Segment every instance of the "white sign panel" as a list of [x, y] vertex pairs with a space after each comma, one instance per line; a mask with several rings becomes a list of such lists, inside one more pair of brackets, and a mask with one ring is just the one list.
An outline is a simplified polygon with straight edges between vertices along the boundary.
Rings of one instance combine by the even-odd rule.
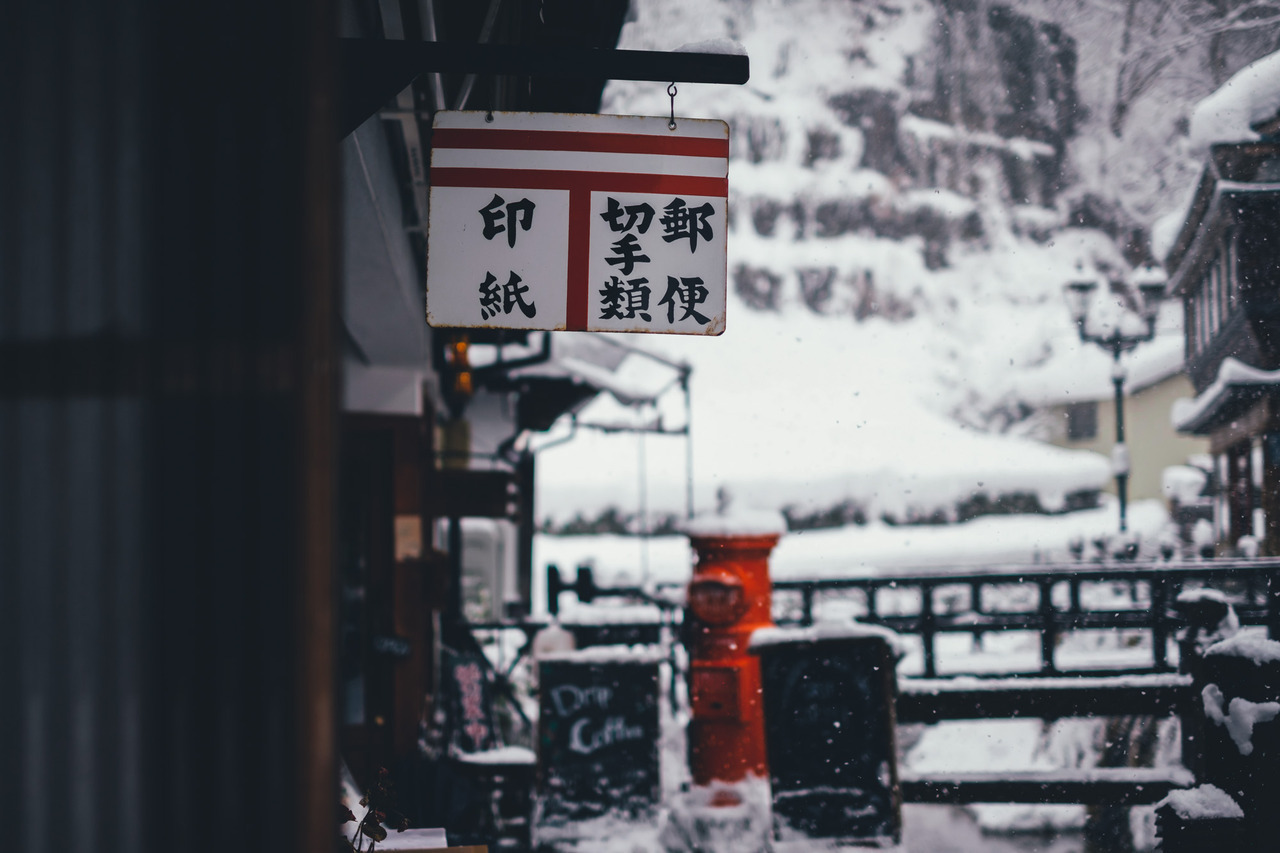
[[442, 112], [435, 116], [432, 149], [427, 272], [427, 320], [432, 326], [522, 329], [721, 334], [725, 327], [727, 246], [728, 128], [724, 121], [677, 119], [676, 131], [668, 128], [668, 118], [524, 113]]

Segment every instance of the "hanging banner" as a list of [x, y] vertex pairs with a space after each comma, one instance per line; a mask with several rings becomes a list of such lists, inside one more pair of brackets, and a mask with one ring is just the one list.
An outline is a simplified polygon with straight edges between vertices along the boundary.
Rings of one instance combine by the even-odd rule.
[[667, 118], [575, 114], [439, 112], [433, 123], [427, 271], [427, 320], [431, 326], [550, 330], [640, 332], [717, 335], [724, 331], [727, 270], [728, 127], [723, 121], [676, 118], [673, 131]]

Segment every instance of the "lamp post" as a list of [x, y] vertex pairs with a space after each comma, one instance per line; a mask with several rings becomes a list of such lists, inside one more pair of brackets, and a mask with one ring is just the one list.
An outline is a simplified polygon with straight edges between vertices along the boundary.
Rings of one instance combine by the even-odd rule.
[[1088, 328], [1088, 316], [1092, 297], [1101, 277], [1095, 270], [1090, 274], [1079, 264], [1076, 278], [1065, 286], [1067, 303], [1081, 341], [1098, 345], [1113, 355], [1112, 377], [1116, 420], [1116, 443], [1112, 455], [1112, 466], [1116, 481], [1119, 504], [1119, 529], [1121, 533], [1127, 532], [1127, 489], [1130, 466], [1130, 458], [1125, 439], [1123, 402], [1126, 371], [1120, 356], [1154, 337], [1159, 304], [1163, 298], [1167, 279], [1163, 271], [1148, 264], [1132, 274], [1128, 282], [1130, 293], [1136, 290], [1136, 314], [1144, 322], [1141, 330], [1126, 329], [1123, 312], [1109, 328], [1095, 333]]

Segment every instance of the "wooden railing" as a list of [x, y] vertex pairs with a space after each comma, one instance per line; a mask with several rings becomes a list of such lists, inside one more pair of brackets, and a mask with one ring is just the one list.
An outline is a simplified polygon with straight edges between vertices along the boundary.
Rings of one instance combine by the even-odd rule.
[[[883, 625], [906, 637], [918, 637], [922, 659], [921, 676], [900, 678], [895, 717], [899, 723], [934, 723], [947, 720], [1035, 717], [1049, 719], [1068, 717], [1178, 716], [1196, 712], [1193, 682], [1170, 658], [1170, 643], [1188, 623], [1177, 603], [1181, 592], [1202, 587], [1225, 593], [1243, 626], [1265, 626], [1271, 638], [1280, 638], [1280, 558], [1246, 560], [1043, 564], [950, 569], [896, 570], [888, 574], [774, 581], [774, 617], [777, 624], [813, 625], [817, 609], [835, 599], [865, 622]], [[1192, 784], [1193, 778], [1184, 766], [1161, 768], [1104, 767], [1016, 773], [901, 775], [902, 796], [906, 802], [1066, 802], [1120, 806], [1155, 802], [1172, 789]], [[1032, 672], [939, 678], [937, 639], [944, 633], [970, 634], [976, 638], [1003, 630], [1039, 633], [1039, 668]], [[1102, 629], [1148, 632], [1150, 653], [1149, 665], [1087, 669], [1060, 666], [1058, 643], [1067, 632]], [[579, 569], [573, 583], [564, 583], [555, 567], [548, 567], [549, 612], [557, 613], [560, 593], [573, 590], [584, 603], [610, 596], [660, 605], [664, 627], [679, 632], [682, 610], [680, 588], [596, 587], [590, 569]], [[627, 626], [568, 626], [590, 643], [597, 627], [615, 636]], [[523, 629], [532, 636], [533, 623], [524, 623]]]
[[[787, 592], [799, 594], [798, 614], [775, 616], [778, 623], [812, 624], [816, 600], [823, 595], [856, 593], [863, 609], [860, 620], [884, 625], [903, 635], [919, 635], [923, 654], [923, 678], [937, 677], [936, 638], [943, 633], [966, 633], [976, 636], [995, 631], [1034, 631], [1040, 634], [1040, 675], [1054, 675], [1062, 672], [1055, 657], [1059, 638], [1064, 632], [1085, 629], [1147, 630], [1151, 636], [1152, 666], [1125, 671], [1169, 672], [1175, 669], [1168, 658], [1169, 641], [1182, 623], [1173, 605], [1180, 591], [1200, 585], [1230, 591], [1242, 625], [1266, 625], [1272, 638], [1280, 635], [1280, 558], [1167, 563], [1135, 562], [1054, 564], [952, 570], [932, 569], [874, 576], [774, 581], [775, 612]], [[1090, 585], [1123, 584], [1131, 591], [1131, 606], [1111, 609], [1090, 608], [1082, 602], [1082, 590]], [[1034, 605], [1024, 609], [998, 608], [986, 599], [1009, 597], [983, 595], [988, 588], [1028, 586], [1035, 589]], [[879, 600], [889, 590], [901, 601], [903, 591], [917, 591], [920, 601], [918, 611], [886, 613]]]
[[[1050, 676], [1062, 673], [1089, 674], [1088, 670], [1060, 668], [1057, 658], [1058, 639], [1066, 632], [1079, 630], [1120, 629], [1150, 632], [1152, 659], [1150, 666], [1119, 670], [1124, 672], [1173, 672], [1176, 668], [1168, 657], [1169, 642], [1183, 622], [1173, 606], [1180, 592], [1200, 586], [1229, 591], [1241, 625], [1265, 625], [1273, 638], [1280, 637], [1280, 558], [1183, 562], [1071, 563], [905, 570], [879, 575], [779, 580], [773, 583], [775, 621], [779, 624], [812, 625], [816, 605], [825, 598], [852, 598], [861, 621], [884, 625], [901, 634], [921, 638], [924, 678], [938, 677], [936, 638], [943, 633], [964, 633], [976, 637], [999, 631], [1034, 631], [1040, 635], [1040, 675]], [[605, 597], [626, 598], [656, 604], [669, 611], [679, 609], [678, 597], [633, 587], [596, 587], [589, 569], [579, 568], [574, 583], [563, 582], [556, 566], [548, 567], [548, 611], [558, 614], [560, 593], [572, 590], [584, 603]], [[1129, 591], [1128, 606], [1108, 609], [1088, 606], [1082, 594], [1089, 586], [1122, 585]], [[1030, 587], [1034, 592], [1027, 607], [1001, 607], [996, 601], [1009, 598], [1009, 587]], [[915, 595], [920, 605], [904, 613], [900, 602]], [[891, 596], [896, 606], [885, 608], [880, 599]], [[1005, 588], [1005, 595], [984, 594], [998, 587]], [[1114, 675], [1118, 670], [1106, 669], [1099, 672]]]

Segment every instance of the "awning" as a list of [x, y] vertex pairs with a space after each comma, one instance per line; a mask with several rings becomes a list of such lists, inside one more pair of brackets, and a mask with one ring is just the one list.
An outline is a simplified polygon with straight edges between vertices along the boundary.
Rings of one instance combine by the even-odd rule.
[[1180, 432], [1206, 436], [1211, 430], [1240, 416], [1271, 390], [1280, 385], [1280, 370], [1266, 371], [1229, 357], [1222, 362], [1215, 381], [1195, 398], [1175, 400], [1171, 410], [1172, 425]]
[[653, 408], [664, 394], [681, 385], [690, 368], [634, 345], [613, 341], [609, 336], [578, 334], [569, 335], [545, 333], [542, 350], [536, 356], [518, 358], [505, 369], [503, 361], [493, 360], [477, 365], [476, 375], [484, 377], [480, 384], [491, 389], [520, 391], [518, 427], [545, 432], [561, 415], [577, 412], [604, 392], [612, 399], [605, 413], [621, 413], [618, 429], [636, 428], [645, 415], [651, 420]]

